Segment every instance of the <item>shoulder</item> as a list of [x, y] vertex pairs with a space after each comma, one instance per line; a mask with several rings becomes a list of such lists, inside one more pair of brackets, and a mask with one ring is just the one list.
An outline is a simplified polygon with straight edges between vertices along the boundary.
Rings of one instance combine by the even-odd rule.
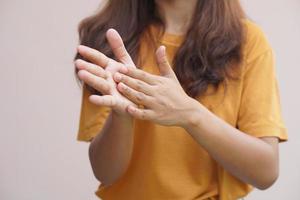
[[266, 35], [262, 29], [259, 25], [253, 22], [248, 19], [244, 19], [246, 20], [243, 20], [245, 39], [244, 37], [243, 52], [243, 56], [245, 60], [246, 64], [251, 62], [260, 56], [269, 51], [273, 49], [272, 48], [268, 40]]

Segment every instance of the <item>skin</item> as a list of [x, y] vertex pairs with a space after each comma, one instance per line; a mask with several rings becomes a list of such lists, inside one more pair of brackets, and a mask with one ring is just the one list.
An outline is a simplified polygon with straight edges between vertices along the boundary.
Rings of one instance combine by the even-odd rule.
[[126, 108], [130, 105], [137, 106], [119, 93], [116, 87], [116, 84], [112, 77], [122, 66], [131, 65], [131, 67], [135, 67], [130, 57], [126, 51], [120, 36], [113, 30], [107, 30], [107, 39], [118, 61], [113, 60], [108, 58], [103, 54], [91, 48], [83, 46], [78, 46], [78, 52], [86, 59], [93, 63], [89, 63], [80, 59], [75, 61], [75, 66], [79, 69], [78, 73], [78, 77], [87, 84], [101, 92], [103, 96], [92, 95], [89, 97], [89, 101], [97, 105], [110, 105], [112, 111], [109, 115], [100, 133], [91, 141], [89, 149], [89, 156], [91, 164], [95, 177], [105, 186], [111, 185], [114, 182], [126, 171], [131, 157], [133, 146], [133, 132], [132, 117], [127, 113]]
[[156, 0], [156, 4], [158, 9], [158, 12], [161, 17], [165, 23], [166, 27], [166, 32], [173, 34], [181, 35], [185, 34], [185, 33], [189, 26], [189, 22], [191, 21], [192, 15], [196, 6], [198, 0], [189, 0], [188, 2], [183, 0]]
[[[113, 110], [100, 133], [90, 144], [90, 160], [96, 178], [104, 185], [111, 185], [126, 171], [131, 157], [133, 142], [132, 122], [133, 118], [153, 121], [155, 123], [182, 127], [226, 170], [241, 180], [263, 190], [268, 188], [277, 180], [279, 172], [278, 137], [265, 137], [259, 138], [253, 137], [233, 127], [212, 113], [197, 101], [187, 95], [182, 88], [166, 57], [165, 47], [161, 46], [156, 52], [157, 62], [161, 75], [153, 75], [141, 70], [137, 69], [127, 52], [121, 39], [117, 32], [111, 29], [107, 33], [108, 41], [119, 61], [115, 61], [97, 51], [84, 46], [78, 46], [78, 52], [93, 63], [89, 63], [78, 60], [74, 63], [80, 70], [78, 74], [79, 78], [104, 94], [104, 96], [90, 95], [89, 100], [96, 105], [109, 106]], [[159, 5], [164, 12], [169, 28], [177, 21], [168, 16], [168, 9], [174, 9], [177, 5], [171, 5], [182, 1], [162, 1]], [[185, 13], [190, 13], [193, 3]], [[142, 104], [144, 108], [137, 107]], [[177, 30], [170, 28], [167, 30]], [[172, 27], [181, 27], [177, 25]]]

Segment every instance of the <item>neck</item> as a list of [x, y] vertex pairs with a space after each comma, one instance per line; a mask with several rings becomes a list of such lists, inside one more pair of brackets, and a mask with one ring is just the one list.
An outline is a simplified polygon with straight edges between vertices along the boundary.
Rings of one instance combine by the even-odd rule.
[[165, 23], [166, 27], [166, 32], [174, 34], [179, 34], [177, 35], [185, 34], [188, 28], [194, 12], [197, 2], [197, 0], [156, 0], [156, 4], [158, 13], [162, 18], [162, 19]]

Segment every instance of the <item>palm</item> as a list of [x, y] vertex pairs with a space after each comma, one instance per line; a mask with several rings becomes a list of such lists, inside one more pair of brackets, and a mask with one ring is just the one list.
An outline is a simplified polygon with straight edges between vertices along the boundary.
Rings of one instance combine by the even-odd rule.
[[109, 59], [109, 61], [106, 67], [105, 66], [105, 71], [109, 72], [110, 75], [109, 76], [107, 79], [112, 88], [109, 95], [110, 95], [115, 99], [116, 103], [113, 109], [120, 113], [124, 113], [126, 112], [126, 108], [128, 105], [132, 105], [136, 106], [135, 104], [130, 101], [119, 92], [117, 88], [117, 84], [112, 77], [113, 77], [114, 74], [119, 71], [124, 64], [116, 61], [112, 59]]
[[86, 69], [92, 73], [85, 74], [85, 72], [79, 74], [80, 77], [88, 84], [103, 94], [102, 96], [96, 95], [91, 95], [90, 101], [97, 105], [108, 106], [114, 110], [121, 114], [127, 114], [126, 110], [127, 106], [132, 105], [136, 107], [136, 105], [125, 97], [119, 92], [117, 88], [117, 84], [114, 80], [113, 76], [117, 72], [123, 67], [132, 66], [130, 67], [135, 67], [135, 65], [127, 51], [120, 36], [117, 31], [111, 29], [107, 31], [107, 39], [112, 50], [116, 58], [116, 60], [110, 58], [98, 51], [89, 47], [80, 45], [84, 48], [78, 48], [79, 53], [85, 58], [90, 61], [83, 64], [80, 61], [80, 65], [77, 61], [77, 67], [80, 69]]

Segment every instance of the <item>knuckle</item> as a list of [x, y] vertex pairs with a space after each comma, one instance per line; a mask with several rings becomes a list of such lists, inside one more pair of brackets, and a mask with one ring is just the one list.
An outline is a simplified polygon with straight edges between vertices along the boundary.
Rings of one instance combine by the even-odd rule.
[[143, 87], [143, 83], [141, 81], [137, 81], [136, 84], [136, 89], [140, 91]]
[[125, 86], [126, 87], [123, 87], [124, 92], [128, 93], [129, 95], [131, 93], [131, 89], [130, 91], [129, 87]]
[[168, 61], [167, 61], [166, 57], [163, 57], [162, 62], [161, 60], [161, 64], [165, 65], [169, 65]]
[[89, 81], [89, 85], [92, 87], [96, 89], [97, 87], [98, 89], [98, 85], [99, 86], [97, 81], [94, 77], [90, 77]]
[[141, 70], [139, 71], [140, 73], [141, 78], [144, 78], [148, 75], [143, 71]]
[[127, 76], [122, 75], [122, 81], [127, 84], [130, 82]]
[[103, 70], [102, 75], [103, 73], [103, 78], [105, 79], [109, 78], [109, 76], [107, 72]]
[[97, 59], [102, 59], [103, 57], [102, 53], [96, 49], [94, 49], [94, 57]]
[[92, 70], [97, 74], [102, 75], [106, 74], [104, 73], [105, 71], [99, 66], [94, 64], [90, 67], [92, 67]]
[[87, 67], [88, 69], [93, 71], [94, 69], [95, 71], [95, 65], [91, 63], [88, 63]]
[[164, 84], [166, 80], [163, 78], [161, 76], [158, 80], [158, 82], [161, 86], [162, 85]]
[[140, 118], [143, 119], [145, 119], [145, 112], [143, 110], [140, 114]]
[[116, 51], [118, 52], [120, 60], [121, 59], [122, 60], [126, 60], [126, 59], [128, 56], [125, 50], [124, 51], [124, 46], [121, 46], [117, 48]]
[[127, 73], [132, 75], [134, 71], [134, 68], [132, 67], [127, 67]]
[[141, 113], [141, 117], [143, 120], [147, 119], [146, 111], [143, 110]]
[[137, 101], [139, 102], [143, 102], [145, 99], [145, 95], [142, 93], [138, 93], [136, 96]]
[[96, 75], [101, 75], [102, 74], [100, 70], [101, 69], [98, 69], [95, 65], [91, 64], [88, 69], [89, 69], [90, 72]]

